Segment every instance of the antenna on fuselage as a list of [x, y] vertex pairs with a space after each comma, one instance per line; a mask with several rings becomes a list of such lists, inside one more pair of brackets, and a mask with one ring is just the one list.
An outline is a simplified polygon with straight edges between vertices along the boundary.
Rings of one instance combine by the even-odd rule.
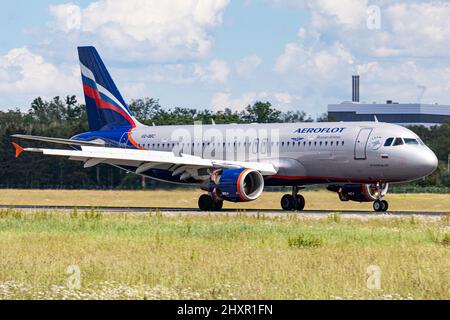
[[374, 115], [374, 120], [375, 122], [379, 122], [377, 117], [378, 116]]

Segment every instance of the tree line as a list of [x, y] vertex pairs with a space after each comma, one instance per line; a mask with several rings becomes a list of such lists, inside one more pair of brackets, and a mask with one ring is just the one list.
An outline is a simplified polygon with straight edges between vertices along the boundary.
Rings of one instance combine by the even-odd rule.
[[[32, 102], [28, 111], [24, 112], [18, 108], [0, 112], [0, 188], [116, 188], [133, 189], [142, 187], [142, 181], [140, 177], [107, 165], [102, 165], [92, 168], [84, 169], [82, 163], [61, 158], [44, 157], [36, 154], [24, 154], [18, 160], [14, 156], [14, 150], [11, 145], [11, 135], [19, 133], [33, 135], [67, 138], [79, 133], [88, 131], [88, 125], [86, 109], [84, 105], [78, 102], [76, 96], [68, 96], [64, 98], [56, 97], [47, 101], [41, 98], [37, 98]], [[326, 114], [316, 119], [309, 118], [304, 111], [290, 111], [284, 112], [273, 106], [268, 102], [257, 102], [248, 106], [242, 111], [233, 111], [229, 108], [219, 111], [214, 111], [207, 109], [200, 110], [180, 107], [172, 108], [163, 108], [156, 99], [149, 98], [132, 100], [129, 106], [134, 116], [141, 122], [148, 125], [172, 125], [191, 124], [195, 121], [200, 121], [206, 125], [213, 121], [217, 124], [240, 123], [274, 123], [328, 121]], [[419, 127], [411, 127], [437, 155], [441, 161], [438, 171], [434, 175], [414, 183], [418, 186], [437, 186], [450, 187], [450, 175], [446, 170], [447, 156], [450, 152], [450, 123], [431, 128]], [[147, 187], [170, 188], [174, 186], [147, 179]], [[31, 142], [21, 141], [21, 145], [25, 147], [36, 145]], [[51, 145], [39, 144], [44, 147]]]

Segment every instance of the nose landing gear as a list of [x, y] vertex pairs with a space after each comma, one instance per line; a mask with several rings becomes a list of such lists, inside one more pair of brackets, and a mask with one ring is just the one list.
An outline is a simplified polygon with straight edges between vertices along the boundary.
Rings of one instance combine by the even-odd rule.
[[378, 199], [374, 201], [373, 205], [374, 211], [379, 212], [385, 212], [388, 210], [389, 206], [388, 202], [386, 200], [382, 200], [383, 193], [382, 192], [382, 185], [381, 183], [377, 183], [377, 193]]
[[374, 211], [379, 212], [386, 212], [388, 209], [389, 205], [387, 201], [385, 200], [376, 200], [373, 204]]
[[301, 211], [304, 209], [305, 205], [305, 200], [303, 196], [299, 194], [298, 195], [299, 188], [296, 186], [293, 187], [292, 195], [288, 194], [284, 195], [281, 199], [281, 206], [283, 210], [287, 211], [291, 211], [296, 210]]

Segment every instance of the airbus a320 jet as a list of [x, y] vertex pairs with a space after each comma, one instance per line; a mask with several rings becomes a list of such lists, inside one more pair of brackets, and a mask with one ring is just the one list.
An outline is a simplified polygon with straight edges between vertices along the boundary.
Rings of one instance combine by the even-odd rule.
[[261, 195], [265, 187], [292, 187], [292, 193], [281, 197], [281, 209], [286, 210], [304, 210], [305, 200], [299, 191], [309, 185], [324, 185], [329, 190], [337, 193], [341, 201], [373, 202], [374, 211], [388, 211], [388, 203], [383, 199], [387, 192], [389, 184], [400, 183], [419, 179], [431, 174], [437, 167], [438, 162], [436, 156], [415, 133], [401, 126], [378, 122], [248, 124], [161, 126], [145, 126], [135, 119], [94, 47], [79, 47], [80, 68], [90, 131], [67, 139], [21, 135], [12, 136], [18, 138], [67, 145], [67, 149], [24, 148], [13, 142], [18, 157], [23, 151], [40, 153], [49, 156], [66, 157], [71, 160], [84, 162], [85, 168], [103, 164], [108, 164], [139, 175], [165, 182], [197, 186], [206, 192], [198, 200], [199, 210], [210, 211], [221, 210], [224, 201], [245, 202], [257, 200]]

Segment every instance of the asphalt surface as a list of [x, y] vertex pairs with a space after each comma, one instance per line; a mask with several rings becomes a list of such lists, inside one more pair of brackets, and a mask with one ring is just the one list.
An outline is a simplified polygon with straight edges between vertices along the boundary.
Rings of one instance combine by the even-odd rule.
[[[12, 209], [35, 210], [72, 210], [76, 208], [78, 210], [90, 210], [94, 208], [103, 212], [114, 213], [148, 213], [151, 209], [154, 213], [156, 209], [162, 213], [191, 214], [204, 214], [205, 212], [201, 211], [197, 208], [187, 208], [149, 207], [127, 207], [105, 206], [96, 207], [88, 206], [56, 206], [34, 205], [0, 205], [0, 209]], [[306, 210], [299, 212], [309, 215], [325, 215], [338, 212], [345, 215], [355, 215], [359, 216], [364, 215], [370, 215], [370, 216], [387, 214], [391, 215], [408, 216], [416, 215], [417, 216], [441, 216], [450, 215], [450, 212], [434, 212], [412, 211], [389, 211], [386, 213], [381, 213], [370, 211], [355, 211], [325, 210]], [[237, 209], [224, 209], [219, 212], [211, 212], [214, 213], [236, 213], [240, 212], [251, 213], [278, 214], [288, 214], [289, 212], [281, 210], [255, 209], [235, 210]]]

